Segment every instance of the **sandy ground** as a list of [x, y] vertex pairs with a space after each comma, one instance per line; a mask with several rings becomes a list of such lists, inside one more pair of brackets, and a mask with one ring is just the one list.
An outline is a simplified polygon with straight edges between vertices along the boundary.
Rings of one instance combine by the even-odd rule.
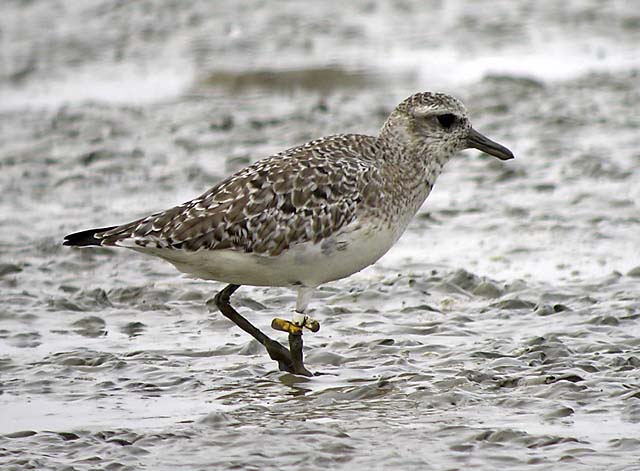
[[[481, 1], [314, 2], [302, 8], [295, 2], [123, 1], [2, 2], [0, 15], [0, 466], [8, 470], [387, 469], [640, 470], [640, 111], [640, 17], [632, 1], [537, 2]], [[476, 128], [514, 150], [517, 160], [503, 163], [469, 151], [455, 158], [399, 244], [376, 265], [348, 279], [323, 286], [313, 303], [313, 315], [323, 324], [320, 333], [305, 335], [308, 367], [326, 374], [309, 379], [278, 372], [260, 347], [218, 314], [211, 299], [221, 285], [183, 278], [161, 261], [116, 250], [74, 250], [60, 246], [64, 234], [91, 227], [124, 222], [190, 199], [245, 164], [310, 139], [337, 132], [376, 133], [389, 111], [408, 94], [424, 90], [447, 91], [466, 101]], [[233, 299], [242, 312], [265, 330], [274, 316], [289, 316], [295, 297], [289, 290], [243, 287]]]

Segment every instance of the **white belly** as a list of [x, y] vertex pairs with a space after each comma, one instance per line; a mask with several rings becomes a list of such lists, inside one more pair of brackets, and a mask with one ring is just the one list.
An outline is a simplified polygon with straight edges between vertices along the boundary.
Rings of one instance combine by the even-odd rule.
[[332, 237], [316, 244], [309, 242], [293, 246], [276, 257], [229, 250], [201, 250], [194, 252], [175, 250], [145, 248], [138, 251], [158, 256], [170, 262], [180, 271], [202, 279], [214, 280], [233, 284], [261, 286], [300, 286], [315, 287], [323, 283], [343, 278], [355, 273], [372, 264], [385, 254], [396, 241], [401, 230], [391, 230], [368, 226], [356, 229], [354, 224]]

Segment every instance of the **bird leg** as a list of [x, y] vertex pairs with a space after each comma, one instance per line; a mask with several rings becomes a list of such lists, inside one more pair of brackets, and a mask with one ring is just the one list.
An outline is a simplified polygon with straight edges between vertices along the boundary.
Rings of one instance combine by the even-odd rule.
[[318, 331], [320, 327], [319, 323], [305, 314], [314, 288], [305, 287], [301, 286], [298, 290], [296, 305], [296, 311], [291, 322], [278, 318], [273, 318], [271, 328], [288, 333], [290, 350], [294, 364], [297, 368], [301, 368], [306, 370], [303, 365], [303, 343], [302, 336], [304, 327], [314, 332]]
[[277, 318], [273, 319], [272, 324], [273, 329], [278, 330], [292, 334], [302, 334], [302, 328], [304, 327], [313, 332], [318, 332], [320, 328], [320, 323], [305, 314], [313, 292], [313, 288], [305, 287], [300, 287], [298, 290], [295, 313], [291, 322], [283, 319]]
[[305, 327], [314, 332], [318, 332], [320, 328], [319, 322], [305, 315], [303, 317], [296, 314], [293, 320], [289, 321], [279, 318], [274, 318], [272, 321], [271, 327], [276, 330], [287, 332], [290, 334], [297, 334], [302, 335], [302, 328]]
[[216, 294], [214, 301], [216, 305], [222, 314], [233, 322], [239, 327], [253, 337], [265, 347], [270, 357], [279, 363], [279, 370], [306, 376], [312, 376], [312, 373], [307, 370], [303, 364], [302, 349], [303, 345], [301, 327], [297, 333], [289, 333], [289, 343], [291, 351], [278, 342], [267, 336], [236, 311], [230, 304], [230, 297], [241, 285], [228, 284], [223, 290]]

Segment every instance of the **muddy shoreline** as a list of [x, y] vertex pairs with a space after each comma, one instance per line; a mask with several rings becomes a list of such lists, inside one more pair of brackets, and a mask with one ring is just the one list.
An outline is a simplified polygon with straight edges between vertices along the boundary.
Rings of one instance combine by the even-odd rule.
[[[640, 403], [640, 248], [637, 235], [640, 223], [639, 17], [630, 3], [589, 1], [559, 6], [505, 2], [325, 2], [302, 9], [288, 3], [277, 10], [258, 0], [215, 4], [198, 0], [166, 2], [6, 2], [0, 8], [0, 354], [0, 464], [3, 469], [365, 469], [580, 469], [638, 470]], [[309, 379], [280, 373], [258, 345], [218, 314], [211, 300], [222, 285], [184, 278], [161, 261], [111, 250], [70, 250], [60, 245], [64, 234], [89, 227], [124, 222], [190, 199], [248, 163], [319, 136], [344, 132], [375, 134], [393, 105], [417, 90], [440, 90], [463, 98], [478, 129], [514, 150], [516, 160], [505, 165], [469, 151], [453, 159], [403, 238], [378, 264], [348, 279], [321, 287], [311, 306], [322, 331], [305, 336], [306, 364], [325, 375]], [[287, 316], [296, 300], [289, 289], [241, 287], [234, 299], [239, 310], [266, 331], [273, 316]]]

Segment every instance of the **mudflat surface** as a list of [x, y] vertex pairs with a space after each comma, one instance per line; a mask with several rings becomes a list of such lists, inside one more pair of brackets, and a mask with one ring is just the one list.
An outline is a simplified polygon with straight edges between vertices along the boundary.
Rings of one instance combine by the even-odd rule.
[[[62, 0], [50, 2], [4, 1], [0, 8], [0, 466], [4, 470], [393, 469], [640, 470], [640, 65], [640, 17], [633, 1], [536, 2], [482, 1], [314, 2], [310, 4], [256, 2], [127, 2]], [[514, 150], [516, 160], [504, 163], [468, 150], [451, 161], [426, 203], [396, 247], [376, 265], [348, 279], [321, 287], [313, 303], [313, 316], [321, 322], [321, 332], [304, 336], [307, 367], [326, 374], [309, 379], [278, 372], [261, 348], [217, 313], [211, 298], [223, 285], [184, 278], [164, 262], [119, 250], [74, 250], [60, 245], [64, 234], [91, 227], [125, 222], [190, 199], [252, 161], [316, 137], [339, 132], [376, 133], [389, 111], [404, 97], [421, 90], [447, 91], [466, 101], [476, 128]], [[241, 312], [267, 331], [272, 317], [290, 315], [295, 297], [290, 290], [243, 287], [233, 298]]]

